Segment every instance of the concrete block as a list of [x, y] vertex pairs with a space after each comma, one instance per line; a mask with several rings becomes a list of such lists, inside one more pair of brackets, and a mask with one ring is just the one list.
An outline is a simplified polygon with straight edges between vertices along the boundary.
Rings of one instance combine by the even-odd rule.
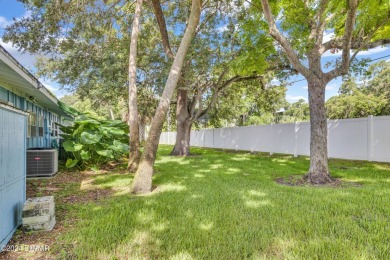
[[50, 230], [54, 227], [55, 223], [55, 205], [53, 196], [47, 196], [45, 197], [29, 198], [25, 203], [23, 209], [22, 216], [22, 220], [23, 228], [27, 230]]

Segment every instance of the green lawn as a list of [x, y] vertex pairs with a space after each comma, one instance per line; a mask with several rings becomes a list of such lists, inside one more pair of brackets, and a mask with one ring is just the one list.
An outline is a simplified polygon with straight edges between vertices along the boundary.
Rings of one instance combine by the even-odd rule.
[[120, 174], [107, 174], [94, 177], [94, 185], [115, 190], [111, 197], [97, 202], [76, 204], [69, 208], [68, 218], [75, 218], [79, 221], [60, 236], [61, 248], [56, 249], [76, 258], [104, 259], [245, 259], [388, 259], [390, 252], [390, 164], [335, 160], [330, 160], [330, 169], [333, 176], [344, 180], [362, 183], [362, 187], [326, 188], [298, 187], [283, 186], [275, 182], [275, 178], [297, 174], [304, 174], [310, 164], [307, 157], [294, 158], [290, 156], [225, 152], [208, 149], [191, 149], [198, 155], [187, 158], [177, 158], [168, 156], [171, 146], [161, 146], [159, 151], [154, 182], [159, 191], [147, 196], [134, 196], [127, 193], [133, 176]]

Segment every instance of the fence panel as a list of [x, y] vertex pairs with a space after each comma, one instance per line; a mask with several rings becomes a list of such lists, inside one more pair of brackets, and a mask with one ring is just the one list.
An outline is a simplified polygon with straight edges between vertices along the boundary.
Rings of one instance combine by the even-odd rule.
[[295, 132], [296, 138], [296, 151], [295, 155], [304, 155], [308, 156], [310, 153], [310, 123], [308, 122], [301, 122], [296, 124]]
[[371, 158], [373, 161], [377, 161], [390, 162], [390, 151], [389, 153], [390, 145], [390, 116], [384, 116], [382, 117], [373, 117], [372, 121], [371, 130], [371, 144], [370, 148], [371, 152]]
[[329, 120], [328, 123], [328, 156], [334, 158], [364, 160], [368, 160], [367, 147], [367, 118], [361, 118], [359, 119]]
[[[296, 123], [252, 126], [197, 130], [191, 132], [191, 145], [194, 146], [225, 149], [255, 151], [274, 153], [280, 153], [298, 155], [310, 155], [310, 122]], [[374, 117], [370, 116], [366, 118], [335, 120], [328, 120], [328, 157], [345, 159], [390, 162], [390, 116]], [[160, 139], [160, 143], [165, 144], [175, 144], [176, 132], [170, 132], [168, 133], [163, 133]]]

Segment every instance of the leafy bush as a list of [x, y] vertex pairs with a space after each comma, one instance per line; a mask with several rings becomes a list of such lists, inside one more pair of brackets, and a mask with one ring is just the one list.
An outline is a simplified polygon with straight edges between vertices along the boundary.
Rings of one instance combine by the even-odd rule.
[[107, 162], [114, 159], [122, 158], [129, 150], [128, 126], [124, 122], [108, 120], [98, 120], [85, 115], [62, 104], [66, 111], [74, 117], [73, 125], [69, 126], [59, 125], [62, 132], [61, 137], [64, 139], [63, 146], [65, 150], [70, 156], [66, 162], [66, 167], [71, 168], [78, 166], [84, 168], [88, 167], [95, 168], [98, 164]]

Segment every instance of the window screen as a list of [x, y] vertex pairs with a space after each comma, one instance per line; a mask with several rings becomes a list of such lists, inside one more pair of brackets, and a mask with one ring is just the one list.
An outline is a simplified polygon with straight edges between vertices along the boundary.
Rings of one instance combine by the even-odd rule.
[[30, 113], [28, 117], [28, 131], [27, 136], [30, 137], [36, 137], [37, 135], [37, 127], [36, 129], [37, 121], [37, 117], [35, 113]]

